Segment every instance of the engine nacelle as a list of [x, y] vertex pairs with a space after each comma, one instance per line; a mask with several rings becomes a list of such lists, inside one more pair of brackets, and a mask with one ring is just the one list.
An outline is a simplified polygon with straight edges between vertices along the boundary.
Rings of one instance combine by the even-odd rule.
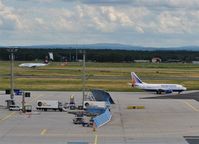
[[166, 90], [165, 93], [168, 94], [174, 92], [171, 90]]

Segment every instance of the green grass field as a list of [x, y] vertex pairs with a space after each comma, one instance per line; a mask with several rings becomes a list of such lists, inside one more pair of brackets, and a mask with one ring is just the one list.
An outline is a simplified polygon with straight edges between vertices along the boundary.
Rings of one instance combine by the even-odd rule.
[[[199, 65], [189, 64], [171, 64], [163, 63], [159, 64], [143, 63], [98, 63], [86, 62], [86, 74], [88, 78], [86, 82], [86, 89], [88, 90], [94, 88], [104, 89], [110, 91], [140, 91], [137, 89], [133, 89], [127, 84], [131, 81], [130, 76], [130, 72], [133, 71], [137, 73], [137, 74], [143, 81], [153, 83], [172, 83], [181, 84], [185, 86], [190, 90], [199, 89]], [[21, 68], [17, 65], [23, 62], [15, 62], [14, 70], [15, 78], [15, 88], [26, 90], [50, 90], [73, 91], [78, 91], [82, 90], [82, 79], [81, 81], [82, 73], [82, 68], [81, 63], [76, 63], [72, 62], [65, 66], [62, 66], [61, 63], [54, 62], [49, 65], [45, 67], [31, 68]], [[10, 63], [7, 61], [0, 61], [0, 89], [3, 90], [8, 89], [10, 86], [9, 80], [10, 70]]]

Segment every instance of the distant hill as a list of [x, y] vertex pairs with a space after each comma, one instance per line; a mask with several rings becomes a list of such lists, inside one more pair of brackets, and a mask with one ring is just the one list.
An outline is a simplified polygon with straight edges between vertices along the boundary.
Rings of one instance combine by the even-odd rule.
[[[168, 51], [172, 50], [176, 51], [180, 50], [193, 51], [199, 51], [199, 46], [194, 46], [176, 47], [166, 47], [162, 48], [160, 47], [156, 48], [152, 47], [134, 46], [122, 44], [112, 43], [99, 43], [95, 44], [61, 44], [45, 45], [41, 45], [23, 46], [11, 46], [9, 47], [26, 48], [40, 48], [45, 49], [49, 48], [68, 49], [76, 49], [74, 48], [81, 49], [101, 49], [124, 50], [128, 50], [145, 51]], [[4, 48], [6, 47], [2, 46], [0, 48]]]

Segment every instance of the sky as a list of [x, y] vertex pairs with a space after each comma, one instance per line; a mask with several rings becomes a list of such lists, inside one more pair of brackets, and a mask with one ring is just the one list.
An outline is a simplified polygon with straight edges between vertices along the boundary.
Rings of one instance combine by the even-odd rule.
[[199, 46], [199, 0], [0, 0], [0, 46], [13, 46], [57, 44], [83, 44], [106, 43], [118, 43], [136, 46], [155, 47], [168, 47], [191, 46]]

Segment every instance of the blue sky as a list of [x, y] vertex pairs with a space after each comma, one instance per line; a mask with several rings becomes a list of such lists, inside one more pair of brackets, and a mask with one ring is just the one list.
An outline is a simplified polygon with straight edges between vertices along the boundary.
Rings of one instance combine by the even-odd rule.
[[174, 47], [191, 45], [192, 46], [199, 46], [199, 0], [0, 0], [0, 46], [17, 45], [29, 45], [52, 44], [76, 44], [99, 43], [117, 43], [150, 47]]

